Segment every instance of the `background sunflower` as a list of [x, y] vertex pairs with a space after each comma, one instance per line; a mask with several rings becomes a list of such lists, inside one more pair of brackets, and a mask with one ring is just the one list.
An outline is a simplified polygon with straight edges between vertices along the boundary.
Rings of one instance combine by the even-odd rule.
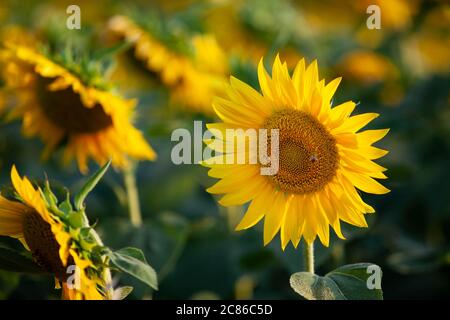
[[128, 157], [144, 160], [154, 160], [157, 156], [139, 131], [130, 122], [133, 116], [135, 101], [131, 100], [126, 100], [100, 87], [99, 83], [95, 84], [96, 78], [83, 78], [85, 71], [81, 70], [79, 74], [75, 74], [64, 62], [56, 63], [37, 50], [24, 46], [18, 46], [5, 42], [5, 47], [1, 53], [4, 70], [3, 77], [6, 81], [6, 90], [15, 91], [18, 101], [9, 116], [12, 120], [18, 118], [22, 121], [23, 134], [27, 136], [39, 136], [46, 145], [43, 156], [46, 160], [65, 139], [64, 158], [66, 163], [75, 158], [81, 172], [88, 172], [88, 160], [92, 158], [101, 165], [107, 162], [110, 157], [116, 166], [122, 168], [127, 167]]

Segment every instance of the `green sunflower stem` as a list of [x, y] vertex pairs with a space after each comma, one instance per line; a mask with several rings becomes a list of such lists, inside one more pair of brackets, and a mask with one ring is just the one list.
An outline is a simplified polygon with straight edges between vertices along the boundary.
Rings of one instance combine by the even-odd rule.
[[128, 204], [129, 210], [130, 220], [133, 226], [138, 227], [142, 226], [142, 218], [138, 190], [136, 180], [136, 170], [137, 164], [132, 162], [123, 172], [124, 176], [124, 181], [127, 194]]
[[315, 273], [314, 262], [314, 242], [305, 244], [304, 249], [304, 264], [307, 272], [314, 274]]
[[[105, 267], [102, 272], [102, 276], [105, 286], [104, 291], [105, 289], [105, 296], [107, 300], [112, 300], [113, 298], [114, 290], [112, 280], [111, 270], [107, 267]], [[103, 242], [97, 233], [93, 228], [90, 228], [90, 234], [93, 238], [95, 241], [97, 245], [102, 247], [104, 246]], [[84, 210], [80, 212], [82, 212], [84, 224], [85, 228], [90, 226], [90, 224], [85, 211]], [[108, 259], [105, 255], [102, 260], [106, 264], [104, 265], [108, 265]]]
[[[103, 270], [102, 275], [103, 280], [105, 284], [105, 295], [107, 300], [112, 300], [113, 298], [114, 290], [112, 280], [111, 270], [107, 267], [106, 266]], [[98, 245], [102, 246], [104, 245], [102, 241], [95, 230], [91, 228], [91, 233]], [[107, 266], [108, 264], [108, 259], [107, 257], [103, 257], [103, 261]]]

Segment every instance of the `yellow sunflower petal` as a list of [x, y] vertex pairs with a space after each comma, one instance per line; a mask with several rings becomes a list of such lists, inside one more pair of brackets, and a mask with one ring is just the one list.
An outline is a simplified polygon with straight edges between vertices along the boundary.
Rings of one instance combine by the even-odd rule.
[[331, 131], [333, 134], [345, 133], [349, 132], [354, 133], [356, 132], [373, 120], [379, 116], [379, 114], [375, 113], [366, 113], [364, 114], [356, 115], [348, 118], [342, 125], [336, 128]]
[[281, 225], [281, 244], [283, 251], [291, 239], [293, 239], [292, 235], [295, 234], [296, 230], [298, 227], [298, 216], [299, 214], [297, 204], [294, 200], [294, 196], [291, 196], [287, 205], [288, 206], [286, 212], [284, 219]]
[[363, 174], [355, 173], [348, 171], [343, 171], [344, 175], [359, 189], [363, 191], [368, 193], [379, 194], [384, 194], [390, 192], [390, 190], [386, 188], [379, 183], [375, 180]]
[[8, 200], [0, 195], [0, 235], [4, 236], [8, 236], [16, 238], [23, 238], [23, 218], [27, 211], [27, 207], [18, 202]]
[[331, 109], [330, 115], [331, 121], [329, 125], [328, 125], [331, 129], [340, 126], [350, 115], [353, 111], [355, 109], [356, 105], [353, 101], [348, 101], [346, 102], [341, 104]]
[[261, 89], [264, 96], [270, 99], [274, 102], [275, 102], [278, 97], [278, 96], [275, 89], [272, 84], [272, 80], [268, 74], [265, 68], [263, 63], [263, 59], [261, 59], [258, 65], [258, 77]]
[[248, 182], [247, 184], [241, 187], [235, 191], [227, 194], [220, 199], [219, 203], [224, 206], [231, 206], [240, 205], [245, 203], [255, 198], [259, 190], [268, 183], [260, 177]]
[[317, 215], [317, 209], [313, 201], [313, 197], [310, 195], [306, 195], [303, 200], [303, 211], [302, 213], [305, 217], [305, 226], [303, 232], [303, 236], [306, 242], [309, 244], [313, 243], [317, 235], [317, 230], [316, 232], [317, 224], [316, 220], [314, 215]]
[[376, 142], [380, 140], [384, 137], [386, 136], [390, 129], [379, 129], [377, 130], [367, 130], [360, 132], [356, 134], [357, 136], [358, 141], [366, 145], [371, 145]]
[[266, 200], [267, 212], [265, 215], [264, 226], [264, 245], [267, 245], [274, 237], [279, 230], [287, 208], [286, 199], [283, 193], [279, 192], [275, 194], [274, 202], [270, 202]]
[[273, 195], [272, 189], [267, 184], [261, 191], [261, 193], [250, 203], [249, 207], [244, 216], [236, 228], [237, 231], [249, 228], [255, 225], [263, 218], [265, 213], [267, 209], [267, 202], [271, 199]]

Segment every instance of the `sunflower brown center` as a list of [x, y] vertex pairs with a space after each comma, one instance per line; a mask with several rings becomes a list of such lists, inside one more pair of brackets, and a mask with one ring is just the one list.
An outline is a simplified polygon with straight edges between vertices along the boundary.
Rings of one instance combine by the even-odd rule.
[[43, 220], [37, 212], [33, 211], [24, 216], [23, 227], [25, 240], [31, 252], [34, 259], [38, 265], [48, 272], [55, 274], [56, 277], [62, 280], [65, 279], [66, 271], [59, 257], [59, 249], [60, 247], [56, 240], [51, 228], [50, 224]]
[[44, 113], [53, 124], [64, 129], [67, 133], [76, 133], [80, 134], [95, 133], [112, 125], [112, 119], [109, 115], [105, 113], [101, 105], [97, 103], [93, 107], [88, 108], [83, 105], [79, 95], [73, 91], [70, 87], [66, 89], [55, 91], [48, 90], [47, 86], [55, 80], [51, 78], [38, 77], [38, 97]]
[[269, 129], [279, 129], [279, 170], [276, 175], [268, 176], [272, 183], [282, 191], [291, 193], [302, 194], [314, 192], [323, 188], [335, 175], [338, 164], [338, 153], [335, 140], [323, 125], [316, 119], [312, 116], [302, 111], [286, 109], [276, 112], [265, 121], [264, 128]]

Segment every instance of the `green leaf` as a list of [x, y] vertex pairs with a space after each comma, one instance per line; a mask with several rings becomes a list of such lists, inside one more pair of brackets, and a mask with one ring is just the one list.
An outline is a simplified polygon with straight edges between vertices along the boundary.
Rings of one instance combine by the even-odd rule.
[[381, 285], [382, 272], [380, 267], [374, 264], [366, 263], [358, 263], [356, 264], [346, 265], [338, 268], [327, 274], [326, 276], [332, 279], [340, 288], [346, 297], [347, 299], [356, 300], [383, 300]]
[[42, 274], [46, 272], [37, 265], [30, 256], [23, 253], [15, 250], [3, 244], [0, 244], [0, 269], [10, 271], [21, 273]]
[[381, 287], [381, 279], [382, 275], [381, 268], [376, 265], [367, 263], [359, 263], [357, 264], [347, 265], [337, 268], [323, 277], [306, 272], [299, 272], [292, 275], [290, 279], [291, 287], [300, 295], [309, 300], [382, 300], [383, 298]]
[[7, 299], [10, 293], [18, 286], [20, 282], [20, 278], [19, 274], [10, 272], [0, 271], [0, 299], [3, 300]]
[[140, 280], [156, 290], [158, 289], [157, 280], [157, 276], [155, 271], [147, 262], [144, 255], [141, 250], [134, 248], [124, 248], [114, 252], [111, 251], [108, 255], [111, 260], [112, 264], [122, 271], [127, 273]]
[[85, 199], [87, 196], [95, 187], [104, 175], [108, 169], [111, 163], [110, 159], [104, 166], [91, 177], [88, 180], [81, 190], [75, 197], [75, 207], [77, 211], [82, 210], [84, 207], [84, 203]]
[[114, 290], [113, 296], [113, 300], [122, 300], [126, 298], [133, 290], [133, 287], [129, 286], [123, 286], [125, 287], [121, 287]]
[[345, 300], [345, 297], [336, 284], [330, 279], [326, 277], [321, 277], [317, 275], [307, 272], [299, 272], [292, 275], [290, 279], [290, 284], [294, 291], [301, 295], [306, 299], [311, 300]]

